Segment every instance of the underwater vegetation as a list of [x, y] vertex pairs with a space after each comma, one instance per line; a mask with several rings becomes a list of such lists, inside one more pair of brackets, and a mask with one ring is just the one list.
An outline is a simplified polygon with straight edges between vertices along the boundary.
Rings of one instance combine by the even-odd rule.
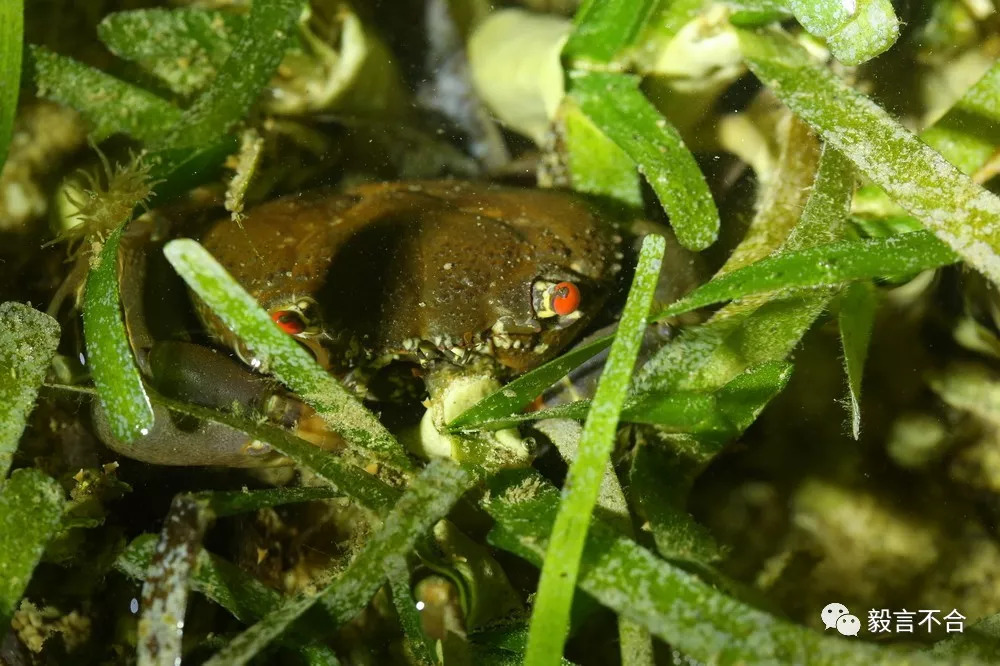
[[3, 664], [701, 664], [986, 664], [1000, 660], [1000, 11], [993, 0], [760, 0], [444, 0], [351, 2], [339, 0], [8, 0], [0, 5], [0, 613]]

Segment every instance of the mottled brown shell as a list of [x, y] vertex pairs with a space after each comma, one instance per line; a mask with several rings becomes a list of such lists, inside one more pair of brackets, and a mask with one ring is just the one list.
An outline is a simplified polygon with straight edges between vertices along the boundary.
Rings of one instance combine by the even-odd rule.
[[[517, 373], [532, 368], [557, 353], [603, 305], [613, 289], [620, 264], [615, 232], [582, 198], [563, 191], [508, 188], [476, 183], [444, 181], [376, 184], [357, 187], [342, 194], [310, 193], [278, 199], [249, 211], [241, 230], [229, 220], [217, 222], [204, 237], [203, 244], [268, 311], [309, 295], [318, 302], [333, 365], [348, 368], [391, 355], [417, 357], [430, 346], [452, 360], [473, 354], [489, 354]], [[534, 316], [531, 285], [538, 279], [576, 282], [582, 294], [580, 319], [562, 328]], [[207, 324], [222, 336], [221, 324], [209, 315]]]

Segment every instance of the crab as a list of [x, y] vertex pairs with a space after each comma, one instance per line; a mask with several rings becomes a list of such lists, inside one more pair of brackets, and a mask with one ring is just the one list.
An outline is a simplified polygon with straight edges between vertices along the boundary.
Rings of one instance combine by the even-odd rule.
[[[239, 228], [227, 219], [211, 225], [201, 242], [270, 314], [276, 325], [310, 350], [318, 362], [366, 398], [390, 400], [411, 394], [415, 378], [432, 394], [416, 453], [447, 456], [453, 441], [438, 433], [445, 420], [500, 386], [500, 381], [525, 372], [552, 358], [573, 341], [602, 309], [617, 286], [622, 260], [621, 237], [588, 200], [570, 192], [514, 188], [459, 181], [419, 181], [361, 185], [340, 193], [312, 192], [276, 199], [249, 211]], [[198, 367], [221, 366], [231, 390], [253, 396], [248, 408], [260, 412], [302, 415], [302, 406], [256, 379], [268, 369], [207, 307], [196, 301], [196, 310], [208, 333], [247, 365], [238, 372], [227, 357], [197, 352]], [[127, 447], [101, 436], [120, 453], [157, 463], [251, 465], [265, 456], [242, 440], [208, 431], [209, 453], [190, 440], [181, 447], [176, 427], [159, 438], [154, 435]], [[500, 431], [492, 437], [528, 456], [516, 433]], [[203, 369], [184, 384], [196, 388], [211, 374]], [[220, 395], [209, 406], [229, 407]]]
[[[242, 222], [242, 233], [227, 220], [212, 226], [201, 242], [270, 313], [277, 325], [304, 344], [328, 370], [357, 380], [396, 361], [428, 368], [443, 361], [460, 367], [490, 359], [502, 374], [519, 374], [532, 369], [564, 348], [605, 304], [621, 268], [620, 239], [583, 199], [567, 192], [511, 188], [457, 181], [420, 181], [357, 186], [341, 194], [316, 193], [282, 198], [255, 208]], [[199, 312], [209, 331], [253, 366], [260, 363], [210, 311], [200, 306]]]

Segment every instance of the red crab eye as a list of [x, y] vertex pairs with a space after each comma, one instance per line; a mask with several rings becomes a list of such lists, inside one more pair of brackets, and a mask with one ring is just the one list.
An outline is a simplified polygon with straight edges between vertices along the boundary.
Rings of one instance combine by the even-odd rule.
[[301, 315], [297, 312], [289, 310], [279, 310], [271, 313], [272, 320], [286, 333], [293, 335], [301, 334], [305, 329], [305, 323]]
[[552, 309], [560, 316], [566, 316], [576, 311], [579, 307], [581, 298], [579, 289], [576, 285], [570, 282], [560, 282], [554, 287], [552, 298]]

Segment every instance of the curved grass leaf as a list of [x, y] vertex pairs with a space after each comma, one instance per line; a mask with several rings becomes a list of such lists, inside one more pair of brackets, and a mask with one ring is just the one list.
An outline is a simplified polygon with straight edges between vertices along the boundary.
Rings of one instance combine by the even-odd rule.
[[667, 213], [680, 243], [689, 249], [700, 250], [712, 244], [718, 235], [719, 215], [703, 174], [678, 133], [643, 95], [639, 88], [639, 80], [633, 76], [595, 72], [570, 72], [569, 96], [601, 131], [629, 155], [649, 182]]
[[849, 0], [833, 2], [822, 0], [790, 0], [789, 6], [796, 18], [807, 31], [816, 36], [825, 38], [835, 58], [846, 65], [859, 65], [882, 53], [894, 44], [899, 35], [899, 23], [890, 0]]
[[739, 31], [741, 47], [752, 71], [793, 111], [854, 163], [859, 170], [880, 186], [899, 204], [920, 220], [971, 265], [996, 283], [1000, 283], [1000, 199], [971, 180], [892, 118], [872, 101], [854, 90], [785, 35], [775, 31]]
[[315, 409], [334, 430], [365, 452], [398, 469], [406, 470], [414, 468], [402, 447], [373, 414], [317, 363], [293, 338], [282, 332], [256, 302], [201, 245], [191, 239], [178, 239], [167, 244], [163, 253], [189, 286], [257, 356], [277, 377]]
[[161, 80], [175, 93], [186, 97], [201, 89], [213, 79], [219, 66], [223, 65], [238, 40], [245, 18], [239, 14], [193, 8], [160, 9], [160, 8], [116, 12], [105, 17], [98, 26], [98, 35], [111, 51], [120, 57], [134, 62], [151, 74]]
[[7, 302], [0, 304], [0, 382], [0, 485], [6, 477], [30, 412], [34, 406], [37, 393], [58, 345], [60, 330], [56, 320], [21, 303]]
[[[883, 647], [860, 641], [825, 635], [772, 616], [738, 601], [695, 576], [655, 556], [650, 551], [599, 523], [593, 524], [581, 561], [579, 586], [606, 606], [648, 628], [652, 633], [690, 657], [708, 663], [831, 665], [850, 664], [931, 666], [939, 661], [916, 649]], [[549, 535], [559, 507], [559, 492], [535, 472], [519, 470], [502, 473], [490, 481], [490, 496], [482, 505], [497, 523], [488, 538], [495, 545], [516, 554], [539, 566], [548, 552]], [[557, 659], [536, 663], [559, 663]]]
[[852, 281], [906, 274], [937, 268], [957, 262], [959, 258], [930, 232], [921, 231], [887, 238], [846, 241], [811, 247], [807, 249], [773, 255], [748, 266], [719, 276], [655, 315], [654, 321], [666, 319], [707, 305], [757, 294], [806, 288], [835, 286]]
[[314, 604], [321, 602], [337, 623], [347, 622], [360, 612], [384, 581], [383, 564], [389, 556], [406, 554], [412, 549], [417, 539], [426, 533], [472, 485], [475, 479], [471, 472], [445, 460], [434, 460], [417, 476], [386, 518], [382, 528], [370, 538], [364, 548], [338, 577], [319, 594], [300, 596], [289, 601], [235, 638], [232, 642], [207, 661], [204, 666], [239, 666], [246, 663]]
[[556, 122], [562, 129], [562, 136], [565, 143], [566, 163], [572, 188], [577, 192], [607, 197], [639, 211], [643, 205], [640, 179], [632, 160], [617, 144], [600, 131], [570, 98], [564, 98], [556, 117]]
[[615, 340], [600, 378], [580, 442], [577, 458], [571, 463], [566, 482], [565, 496], [553, 527], [552, 537], [540, 579], [531, 621], [526, 657], [527, 664], [559, 664], [569, 627], [569, 614], [586, 534], [612, 447], [621, 409], [638, 353], [665, 248], [665, 241], [661, 236], [649, 235], [644, 240], [634, 278]]
[[226, 133], [243, 117], [265, 87], [284, 56], [287, 48], [294, 35], [295, 25], [305, 6], [305, 0], [272, 0], [268, 2], [254, 2], [235, 46], [219, 70], [210, 87], [205, 90], [184, 113], [182, 118], [169, 137], [168, 144], [174, 147], [195, 147], [213, 142]]
[[153, 411], [130, 346], [121, 311], [118, 275], [118, 251], [122, 230], [120, 225], [108, 236], [101, 251], [97, 266], [90, 271], [86, 284], [83, 317], [83, 324], [88, 364], [103, 408], [114, 436], [126, 444], [151, 430], [154, 420]]
[[36, 469], [30, 468], [15, 471], [0, 491], [0, 575], [0, 623], [5, 627], [9, 627], [14, 610], [25, 590], [47, 544], [60, 527], [64, 501], [63, 491], [57, 482]]
[[451, 431], [478, 429], [492, 419], [501, 418], [517, 412], [527, 406], [546, 389], [580, 365], [605, 349], [613, 342], [613, 336], [607, 336], [578, 347], [518, 378], [507, 384], [499, 390], [483, 399], [451, 421], [447, 427]]
[[40, 96], [62, 103], [79, 111], [92, 126], [91, 137], [97, 143], [116, 133], [125, 133], [143, 142], [154, 143], [160, 140], [177, 125], [182, 116], [181, 110], [169, 102], [154, 94], [69, 58], [53, 53], [41, 46], [32, 46], [30, 51], [34, 60], [35, 82]]
[[868, 283], [857, 283], [849, 286], [843, 294], [838, 321], [844, 354], [844, 361], [848, 384], [852, 436], [857, 440], [860, 436], [861, 418], [860, 401], [863, 369], [865, 364], [877, 306], [877, 296], [874, 286]]
[[0, 4], [0, 169], [2, 169], [6, 159], [10, 143], [20, 87], [23, 31], [24, 0], [8, 0]]

